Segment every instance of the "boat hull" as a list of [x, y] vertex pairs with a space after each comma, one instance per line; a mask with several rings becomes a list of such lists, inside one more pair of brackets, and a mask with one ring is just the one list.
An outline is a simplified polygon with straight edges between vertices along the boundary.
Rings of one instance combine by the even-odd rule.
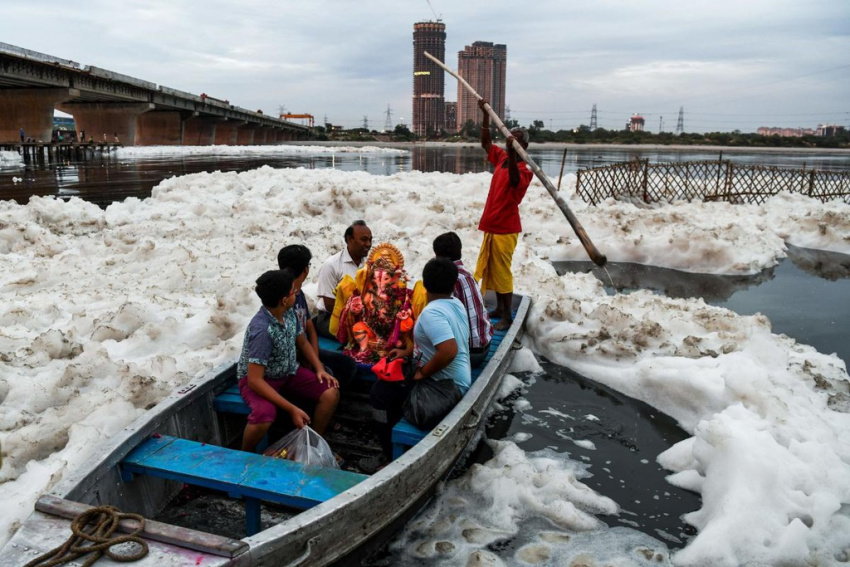
[[[513, 344], [520, 331], [531, 301], [520, 296], [514, 324], [470, 390], [446, 418], [422, 440], [383, 469], [345, 492], [255, 535], [238, 540], [152, 522], [153, 529], [163, 533], [149, 533], [150, 555], [132, 564], [139, 566], [203, 565], [310, 566], [331, 565], [369, 552], [421, 508], [475, 439], [510, 362]], [[91, 458], [89, 468], [68, 474], [47, 497], [40, 500], [37, 508], [0, 553], [0, 565], [22, 566], [35, 557], [62, 544], [70, 534], [69, 525], [75, 506], [113, 505], [123, 511], [154, 517], [181, 488], [179, 483], [142, 475], [130, 482], [122, 481], [118, 464], [136, 446], [152, 435], [169, 435], [205, 443], [224, 444], [224, 431], [212, 407], [213, 399], [234, 381], [235, 366], [231, 363], [209, 371], [169, 397], [124, 430]], [[111, 560], [104, 558], [100, 564], [111, 565]]]

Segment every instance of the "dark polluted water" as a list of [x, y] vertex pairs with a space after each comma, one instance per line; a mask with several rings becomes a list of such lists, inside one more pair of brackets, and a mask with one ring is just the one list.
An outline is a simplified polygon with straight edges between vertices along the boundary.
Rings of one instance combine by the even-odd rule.
[[[390, 175], [408, 171], [462, 173], [488, 171], [489, 166], [479, 145], [474, 143], [433, 146], [418, 144], [396, 145], [391, 149], [405, 152], [350, 151], [353, 144], [325, 143], [314, 151], [298, 147], [285, 154], [286, 147], [269, 146], [267, 154], [260, 153], [261, 146], [245, 147], [245, 153], [215, 155], [211, 146], [210, 153], [181, 155], [165, 152], [160, 156], [124, 157], [118, 154], [96, 154], [87, 160], [31, 162], [18, 167], [0, 168], [0, 198], [26, 203], [31, 196], [79, 197], [103, 207], [129, 197], [146, 198], [157, 184], [170, 177], [205, 172], [240, 172], [267, 166], [275, 168], [337, 169], [343, 171], [361, 171], [376, 175]], [[577, 146], [564, 147], [539, 144], [529, 148], [529, 154], [556, 186], [561, 171], [568, 175], [582, 169], [597, 167], [643, 158], [655, 163], [726, 159], [742, 165], [752, 165], [815, 169], [827, 171], [850, 171], [850, 152], [750, 151], [740, 148], [727, 148], [722, 151], [704, 148], [692, 148]], [[178, 148], [168, 148], [164, 151], [178, 151]]]
[[555, 262], [554, 266], [559, 273], [572, 272], [592, 272], [603, 284], [608, 293], [625, 293], [642, 289], [673, 298], [701, 298], [708, 304], [727, 308], [741, 315], [764, 314], [771, 321], [773, 333], [784, 334], [825, 354], [835, 353], [847, 364], [850, 358], [850, 255], [826, 251], [808, 249], [787, 245], [787, 257], [777, 265], [750, 276], [726, 276], [689, 273], [670, 269], [627, 263], [611, 263], [607, 265], [607, 273], [590, 262]]
[[[614, 530], [603, 537], [615, 537], [619, 545], [628, 540], [636, 541], [632, 530], [648, 535], [662, 544], [654, 547], [659, 551], [665, 547], [671, 550], [683, 548], [695, 534], [695, 530], [682, 519], [684, 514], [698, 510], [701, 505], [700, 495], [668, 484], [666, 477], [671, 473], [657, 464], [656, 457], [673, 445], [689, 437], [674, 420], [642, 402], [632, 399], [538, 356], [542, 372], [516, 374], [525, 386], [501, 402], [502, 408], [490, 417], [485, 433], [487, 438], [513, 440], [527, 455], [555, 454], [582, 464], [590, 475], [579, 480], [594, 491], [615, 501], [621, 509], [617, 515], [602, 515], [596, 517]], [[485, 547], [487, 551], [513, 565], [526, 547], [542, 533], [556, 533], [579, 542], [585, 536], [580, 532], [568, 535], [543, 518], [528, 518], [520, 521], [517, 532], [498, 539]], [[413, 555], [421, 565], [464, 564], [436, 555], [426, 558], [417, 553], [417, 537], [427, 535], [415, 529], [409, 535], [408, 548], [402, 549], [399, 542], [391, 543], [360, 564], [369, 567], [387, 567], [407, 564]], [[489, 444], [479, 443], [476, 449], [452, 475], [450, 481], [466, 473], [472, 464], [485, 462], [494, 456]], [[599, 544], [589, 543], [586, 547], [600, 551]], [[451, 547], [456, 540], [449, 538], [442, 544]], [[591, 532], [586, 535], [592, 539], [599, 532]], [[431, 513], [427, 509], [423, 513], [426, 517]]]
[[682, 548], [695, 531], [681, 519], [682, 514], [697, 510], [700, 506], [700, 495], [673, 486], [664, 479], [671, 473], [656, 464], [656, 457], [675, 444], [689, 437], [674, 420], [642, 402], [632, 399], [545, 359], [539, 359], [544, 373], [533, 376], [520, 376], [530, 384], [521, 397], [528, 405], [521, 411], [509, 410], [495, 418], [491, 435], [498, 433], [500, 420], [506, 422], [505, 436], [531, 436], [516, 444], [528, 453], [549, 448], [590, 466], [591, 476], [581, 481], [597, 492], [614, 500], [621, 508], [620, 515], [599, 517], [608, 525], [630, 527], [659, 539], [672, 548]]

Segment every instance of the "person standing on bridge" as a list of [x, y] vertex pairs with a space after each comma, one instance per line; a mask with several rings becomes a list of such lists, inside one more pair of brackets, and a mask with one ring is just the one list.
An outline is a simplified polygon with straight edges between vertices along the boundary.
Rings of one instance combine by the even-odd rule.
[[21, 126], [19, 131], [21, 143], [24, 143], [25, 141], [25, 132], [23, 128]]
[[488, 102], [482, 98], [478, 104], [482, 111], [481, 146], [488, 154], [488, 161], [495, 167], [485, 206], [478, 228], [485, 233], [479, 254], [474, 276], [483, 290], [492, 289], [498, 298], [496, 308], [489, 317], [501, 319], [492, 327], [496, 330], [508, 329], [512, 321], [512, 307], [513, 279], [511, 271], [512, 258], [521, 228], [519, 206], [524, 197], [534, 174], [517, 154], [512, 143], [515, 138], [525, 150], [528, 145], [528, 132], [523, 128], [514, 128], [506, 142], [506, 151], [491, 143], [489, 128], [489, 115], [484, 106]]

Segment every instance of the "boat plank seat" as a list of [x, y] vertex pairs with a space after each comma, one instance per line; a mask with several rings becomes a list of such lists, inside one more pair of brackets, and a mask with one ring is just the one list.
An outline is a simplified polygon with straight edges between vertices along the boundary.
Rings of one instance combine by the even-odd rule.
[[[250, 413], [250, 408], [242, 397], [237, 384], [236, 383], [214, 398], [213, 403], [214, 410], [219, 413], [227, 413], [248, 416]], [[267, 433], [258, 444], [257, 451], [263, 451], [269, 446], [270, 440]]]
[[[393, 428], [391, 437], [393, 453], [393, 459], [397, 459], [409, 448], [415, 445], [431, 432], [423, 430], [416, 427], [403, 417]], [[488, 353], [484, 362], [477, 368], [472, 368], [472, 382], [474, 383], [481, 373], [483, 369], [492, 357], [498, 348], [506, 334], [506, 330], [494, 331], [490, 344]]]
[[226, 390], [214, 398], [213, 403], [213, 407], [217, 412], [224, 413], [232, 413], [246, 416], [250, 414], [250, 409], [242, 397], [239, 390], [238, 385], [234, 384]]
[[[238, 385], [234, 384], [215, 397], [213, 401], [213, 407], [216, 412], [243, 415], [247, 416], [250, 412], [250, 408], [245, 402], [240, 393]], [[320, 348], [342, 353], [343, 345], [334, 340], [323, 337], [319, 337], [319, 344]], [[376, 379], [368, 364], [358, 363], [358, 374], [356, 378], [367, 381], [374, 382]]]
[[[392, 432], [393, 458], [397, 458], [409, 448], [413, 446], [426, 436], [429, 432], [417, 428], [403, 418], [394, 427]], [[217, 412], [247, 415], [250, 411], [247, 405], [242, 398], [237, 386], [233, 385], [214, 399], [213, 406]], [[507, 332], [506, 330], [493, 332], [487, 359], [479, 367], [472, 370], [472, 380], [475, 381], [498, 348]], [[319, 346], [323, 349], [341, 352], [344, 346], [334, 340], [319, 336]], [[358, 379], [374, 382], [376, 378], [367, 364], [358, 363]]]
[[338, 469], [318, 467], [308, 467], [293, 461], [260, 455], [163, 435], [149, 438], [128, 454], [121, 463], [122, 478], [129, 483], [135, 475], [149, 475], [221, 491], [244, 498], [246, 507], [246, 531], [249, 536], [260, 531], [260, 501], [272, 502], [298, 509], [308, 509], [332, 498], [368, 478], [364, 475]]

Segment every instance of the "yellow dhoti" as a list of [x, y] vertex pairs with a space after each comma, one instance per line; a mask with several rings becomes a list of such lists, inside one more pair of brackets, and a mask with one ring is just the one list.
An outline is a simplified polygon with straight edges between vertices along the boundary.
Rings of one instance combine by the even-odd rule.
[[513, 292], [513, 279], [511, 270], [512, 258], [518, 239], [518, 233], [506, 234], [494, 234], [485, 232], [478, 258], [474, 277], [480, 284], [482, 291], [492, 290], [497, 293], [504, 294]]

